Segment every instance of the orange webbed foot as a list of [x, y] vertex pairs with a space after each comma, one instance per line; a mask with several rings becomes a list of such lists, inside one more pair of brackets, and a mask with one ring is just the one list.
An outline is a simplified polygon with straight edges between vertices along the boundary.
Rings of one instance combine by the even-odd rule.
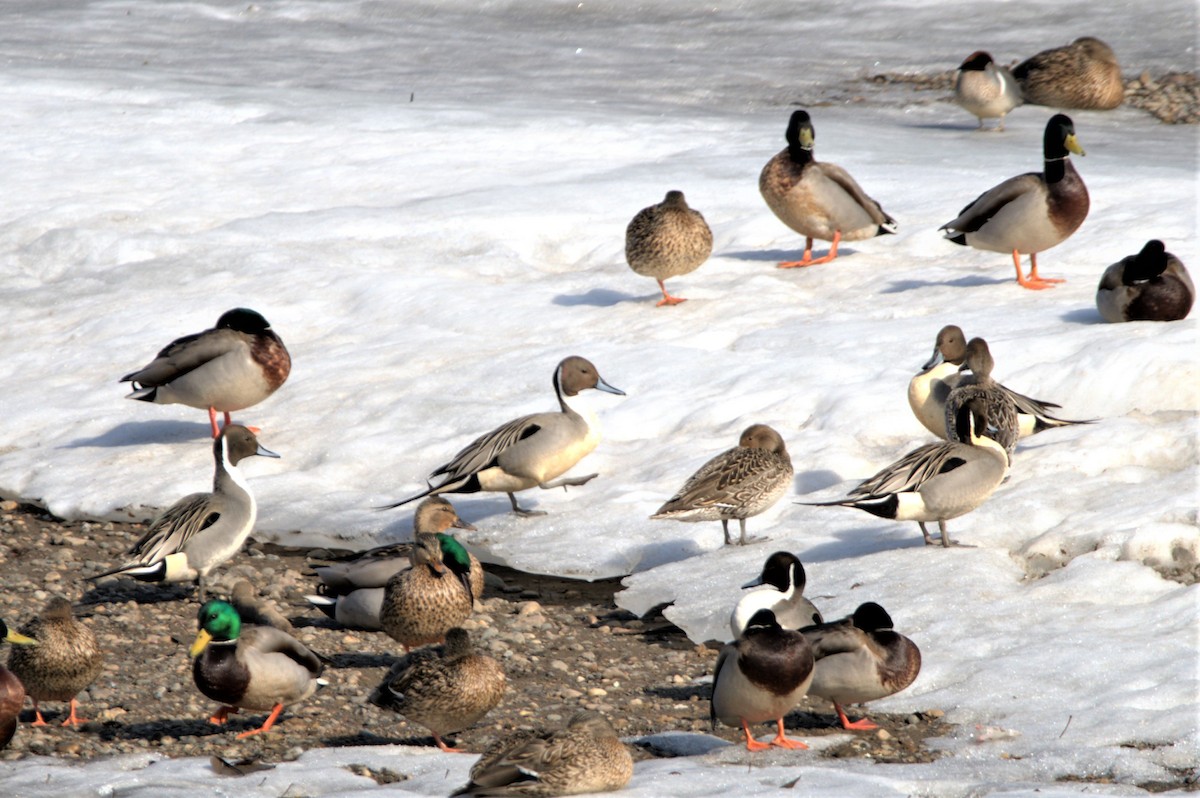
[[791, 750], [807, 750], [808, 746], [804, 743], [798, 740], [789, 739], [785, 736], [783, 718], [777, 719], [777, 735], [770, 743], [770, 745]]

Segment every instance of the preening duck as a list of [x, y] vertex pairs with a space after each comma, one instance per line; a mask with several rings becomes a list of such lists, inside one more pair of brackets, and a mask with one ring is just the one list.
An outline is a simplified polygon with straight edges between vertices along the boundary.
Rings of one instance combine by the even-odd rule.
[[1013, 75], [1019, 84], [1026, 102], [1061, 109], [1082, 109], [1105, 110], [1116, 108], [1123, 102], [1125, 91], [1118, 60], [1111, 47], [1095, 37], [1079, 37], [1068, 45], [1043, 51], [1025, 60], [1013, 69]]
[[1009, 69], [996, 64], [989, 52], [977, 51], [966, 58], [958, 69], [955, 86], [955, 101], [979, 120], [978, 130], [984, 130], [984, 118], [998, 118], [999, 122], [994, 131], [1004, 131], [1004, 118], [1009, 111], [1022, 104], [1023, 100], [1019, 86]]
[[1096, 295], [1096, 303], [1101, 316], [1106, 322], [1151, 321], [1174, 321], [1186, 318], [1192, 307], [1195, 297], [1195, 286], [1185, 266], [1176, 256], [1166, 251], [1162, 241], [1150, 240], [1137, 255], [1128, 256], [1107, 268], [1102, 276]]
[[741, 636], [752, 617], [761, 609], [771, 610], [780, 626], [785, 629], [796, 629], [821, 623], [823, 619], [819, 610], [803, 595], [806, 585], [806, 574], [801, 561], [793, 554], [781, 550], [769, 556], [765, 562], [760, 576], [743, 584], [743, 589], [762, 587], [748, 593], [738, 601], [730, 617], [731, 631], [735, 639]]

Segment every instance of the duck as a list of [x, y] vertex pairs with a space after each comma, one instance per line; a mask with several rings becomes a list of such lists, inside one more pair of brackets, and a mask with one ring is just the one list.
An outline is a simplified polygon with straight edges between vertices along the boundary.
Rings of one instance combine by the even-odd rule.
[[[780, 262], [779, 268], [801, 267], [830, 262], [836, 258], [840, 241], [857, 241], [897, 232], [896, 220], [883, 211], [879, 203], [867, 195], [850, 174], [835, 164], [816, 161], [813, 155], [815, 134], [810, 115], [805, 109], [792, 112], [785, 136], [788, 146], [767, 162], [760, 175], [759, 189], [768, 206], [783, 223], [807, 238], [802, 260]], [[812, 259], [813, 239], [833, 242], [829, 254], [820, 258]]]
[[557, 479], [593, 450], [600, 441], [599, 420], [589, 408], [574, 406], [573, 401], [583, 391], [593, 389], [621, 396], [626, 394], [604, 381], [593, 364], [582, 356], [570, 356], [559, 362], [553, 374], [553, 385], [561, 411], [526, 415], [508, 422], [477, 438], [429, 475], [429, 488], [414, 495], [377, 509], [391, 509], [428, 496], [446, 493], [503, 492], [507, 494], [514, 514], [523, 517], [545, 515], [544, 511], [528, 510], [518, 505], [514, 492], [536, 487], [547, 489], [584, 485], [598, 474]]
[[668, 294], [664, 281], [669, 278], [680, 276], [693, 272], [708, 259], [712, 252], [713, 238], [711, 230], [700, 212], [689, 207], [682, 191], [672, 190], [667, 192], [662, 202], [642, 209], [633, 217], [626, 229], [625, 249], [627, 264], [636, 273], [656, 280], [662, 293], [662, 299], [657, 303], [658, 307], [676, 305], [687, 300]]
[[729, 520], [737, 519], [740, 527], [739, 546], [749, 542], [746, 533], [746, 519], [763, 513], [775, 504], [790, 488], [794, 471], [785, 443], [777, 431], [765, 424], [753, 424], [742, 432], [737, 446], [718, 455], [707, 462], [688, 479], [680, 490], [663, 504], [651, 518], [655, 520], [667, 519], [688, 522], [721, 521], [726, 545], [733, 544], [729, 531]]
[[239, 551], [253, 529], [257, 514], [256, 502], [240, 469], [241, 462], [252, 456], [281, 457], [260, 444], [253, 430], [240, 425], [232, 424], [222, 429], [212, 445], [215, 464], [214, 485], [212, 493], [193, 493], [179, 500], [153, 521], [145, 534], [128, 552], [129, 560], [118, 567], [87, 578], [93, 580], [115, 575], [123, 575], [150, 582], [195, 581], [200, 602], [205, 598], [205, 581], [212, 570], [230, 559]]
[[131, 382], [134, 389], [126, 398], [159, 404], [180, 404], [208, 410], [213, 438], [218, 436], [217, 412], [222, 412], [225, 426], [231, 423], [231, 413], [259, 404], [274, 393], [289, 377], [291, 365], [290, 356], [280, 337], [261, 314], [248, 308], [234, 308], [222, 314], [213, 328], [179, 338], [169, 344], [147, 365], [122, 377], [120, 382]]
[[869, 601], [860, 605], [852, 615], [837, 621], [810, 626], [800, 630], [811, 646], [815, 660], [815, 672], [807, 694], [832, 701], [843, 730], [871, 730], [879, 727], [865, 717], [851, 723], [843, 708], [843, 704], [868, 702], [898, 693], [913, 683], [920, 671], [922, 658], [919, 649], [911, 639], [894, 631], [892, 618], [881, 605]]
[[[1070, 161], [1069, 154], [1086, 155], [1077, 140], [1073, 121], [1064, 114], [1055, 114], [1045, 128], [1043, 144], [1044, 171], [1027, 173], [1010, 178], [985, 192], [961, 210], [958, 216], [940, 228], [953, 243], [987, 251], [1011, 253], [1019, 285], [1030, 290], [1046, 289], [1064, 280], [1038, 276], [1037, 254], [1060, 244], [1078, 229], [1088, 214], [1090, 202], [1086, 186]], [[1021, 273], [1021, 254], [1030, 255], [1030, 270], [1028, 278]]]
[[1023, 103], [1023, 99], [1020, 88], [1009, 69], [996, 64], [990, 54], [984, 51], [976, 51], [966, 58], [959, 67], [955, 85], [955, 102], [979, 120], [978, 130], [984, 130], [984, 119], [997, 117], [999, 121], [994, 130], [1000, 132], [1004, 130], [1004, 119], [1006, 114]]
[[[808, 640], [799, 631], [782, 629], [771, 609], [759, 609], [736, 641], [723, 647], [714, 668], [710, 720], [714, 730], [718, 721], [728, 726], [743, 728], [748, 751], [762, 751], [774, 746], [790, 749], [807, 749], [806, 743], [785, 737], [783, 718], [806, 694], [814, 674], [814, 657]], [[768, 743], [755, 741], [748, 724], [772, 720], [777, 724], [777, 736]]]
[[[385, 585], [392, 576], [411, 567], [411, 541], [377, 547], [364, 552], [352, 560], [316, 566], [313, 570], [321, 581], [317, 594], [305, 596], [309, 603], [346, 628], [378, 631], [382, 629], [380, 617]], [[424, 532], [440, 533], [453, 527], [473, 531], [477, 528], [460, 518], [452, 504], [442, 496], [430, 496], [419, 504], [414, 515], [414, 535]], [[473, 596], [481, 598], [484, 588], [484, 571], [478, 559], [468, 552], [470, 564], [469, 574]], [[443, 557], [448, 555], [443, 545]]]
[[1174, 255], [1166, 251], [1164, 243], [1160, 240], [1148, 241], [1137, 255], [1128, 256], [1107, 268], [1101, 278], [1096, 296], [1096, 305], [1105, 322], [1150, 321], [1176, 321], [1186, 318], [1195, 300], [1194, 284], [1184, 264]]
[[269, 626], [243, 625], [238, 611], [228, 602], [213, 599], [202, 605], [198, 613], [198, 633], [189, 650], [194, 682], [201, 694], [222, 704], [209, 721], [220, 726], [226, 723], [228, 715], [243, 709], [271, 711], [261, 727], [239, 733], [237, 740], [270, 731], [284, 707], [305, 700], [328, 682], [320, 678], [324, 665], [317, 655], [289, 634]]
[[55, 596], [48, 601], [39, 615], [20, 627], [19, 634], [37, 641], [37, 646], [15, 646], [9, 653], [8, 668], [20, 681], [33, 703], [36, 726], [47, 726], [38, 706], [43, 701], [69, 701], [69, 715], [62, 721], [61, 726], [80, 726], [88, 721], [77, 716], [77, 695], [95, 681], [103, 670], [104, 656], [91, 629], [74, 618], [71, 604], [65, 597]]
[[960, 408], [954, 421], [960, 438], [970, 442], [946, 441], [920, 446], [856, 486], [846, 497], [830, 501], [799, 503], [809, 506], [843, 506], [861, 509], [878, 517], [901, 521], [918, 521], [926, 546], [935, 544], [924, 524], [937, 520], [943, 548], [953, 545], [944, 522], [966, 514], [982, 505], [1003, 481], [1009, 466], [1008, 454], [1000, 443], [981, 434], [987, 423], [983, 409], [972, 402]]
[[470, 559], [466, 550], [452, 535], [421, 532], [416, 535], [410, 552], [411, 568], [395, 573], [385, 584], [379, 618], [383, 631], [408, 649], [443, 641], [448, 630], [462, 624], [471, 614], [475, 597], [470, 574]]
[[438, 748], [449, 753], [468, 753], [465, 749], [449, 746], [442, 737], [472, 726], [500, 703], [508, 687], [505, 671], [497, 660], [476, 650], [467, 631], [457, 626], [447, 631], [443, 650], [439, 653], [432, 647], [421, 648], [398, 660], [369, 698], [370, 703], [395, 711], [430, 731]]
[[616, 791], [628, 784], [633, 774], [632, 756], [608, 720], [596, 712], [582, 711], [573, 716], [562, 730], [519, 731], [500, 739], [486, 750], [470, 770], [470, 781], [451, 795], [498, 798], [504, 796], [557, 796]]
[[[956, 325], [946, 325], [937, 333], [933, 355], [910, 381], [908, 392], [909, 404], [919, 422], [937, 437], [946, 439], [948, 434], [946, 424], [946, 400], [951, 390], [960, 384], [964, 376], [960, 369], [966, 362], [967, 341], [961, 328]], [[1093, 419], [1081, 420], [1063, 419], [1053, 413], [1062, 406], [1051, 402], [1031, 398], [998, 384], [999, 389], [1011, 397], [1016, 406], [1019, 437], [1023, 438], [1046, 430], [1064, 426], [1094, 423]]]
[[985, 339], [977, 337], [968, 341], [965, 361], [959, 368], [960, 372], [968, 369], [972, 375], [961, 378], [954, 388], [950, 390], [946, 398], [945, 419], [946, 438], [951, 441], [970, 442], [959, 436], [961, 430], [955, 422], [961, 409], [969, 405], [975, 408], [978, 413], [973, 426], [984, 435], [996, 441], [1004, 448], [1010, 465], [1019, 435], [1019, 424], [1017, 408], [1012, 396], [990, 376], [995, 364]]
[[761, 609], [770, 609], [783, 629], [796, 629], [822, 623], [823, 617], [818, 609], [803, 595], [806, 584], [806, 575], [802, 563], [793, 553], [780, 551], [769, 556], [765, 562], [760, 576], [745, 583], [741, 589], [765, 586], [762, 590], [754, 590], [738, 601], [729, 619], [734, 640], [740, 637], [752, 617]]
[[[24, 704], [26, 694], [24, 686], [18, 678], [4, 666], [0, 665], [0, 750], [6, 748], [14, 736], [18, 723], [19, 714]], [[9, 628], [2, 618], [0, 620], [0, 641], [8, 642], [14, 646], [38, 646], [38, 641]]]
[[1095, 37], [1085, 36], [1074, 40], [1071, 44], [1042, 51], [1017, 65], [1012, 72], [1021, 88], [1025, 101], [1034, 104], [1063, 109], [1109, 110], [1120, 106], [1124, 99], [1125, 89], [1117, 57], [1109, 45]]

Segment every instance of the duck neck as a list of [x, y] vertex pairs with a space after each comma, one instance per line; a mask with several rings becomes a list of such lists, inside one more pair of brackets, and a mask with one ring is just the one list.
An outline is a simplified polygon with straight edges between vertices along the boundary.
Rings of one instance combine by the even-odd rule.
[[1069, 156], [1065, 155], [1056, 158], [1046, 157], [1044, 161], [1044, 175], [1047, 183], [1055, 183], [1059, 182], [1066, 176], [1069, 165], [1070, 165]]
[[238, 494], [243, 495], [253, 508], [254, 504], [254, 499], [244, 476], [236, 465], [230, 461], [227, 441], [222, 437], [220, 449], [218, 453], [214, 477], [214, 492], [226, 494]]
[[805, 166], [813, 160], [812, 146], [806, 147], [797, 142], [790, 142], [788, 146], [788, 151], [790, 159], [798, 166]]

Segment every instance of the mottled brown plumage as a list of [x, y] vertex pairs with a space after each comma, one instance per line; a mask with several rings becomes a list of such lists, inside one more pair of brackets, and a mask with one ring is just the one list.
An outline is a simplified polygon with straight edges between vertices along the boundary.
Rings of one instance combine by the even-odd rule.
[[466, 752], [462, 749], [449, 747], [443, 740], [444, 736], [472, 726], [500, 702], [507, 688], [507, 680], [503, 668], [496, 659], [476, 651], [466, 630], [456, 627], [447, 631], [444, 649], [440, 653], [431, 648], [418, 649], [395, 663], [383, 681], [370, 696], [371, 703], [393, 710], [430, 730], [438, 747], [447, 752]]
[[418, 533], [410, 553], [412, 568], [394, 575], [387, 581], [379, 619], [384, 631], [407, 648], [441, 642], [449, 629], [460, 625], [472, 612], [474, 596], [471, 588], [469, 555], [455, 540], [458, 550], [447, 563], [442, 549], [444, 539], [454, 540], [451, 536], [428, 533]]
[[626, 257], [628, 265], [636, 273], [656, 280], [664, 296], [657, 306], [677, 304], [686, 300], [670, 295], [664, 285], [666, 279], [690, 273], [704, 263], [711, 254], [713, 243], [712, 233], [700, 212], [689, 207], [682, 191], [668, 191], [662, 203], [646, 207], [633, 217], [626, 230]]
[[41, 614], [20, 628], [20, 633], [38, 641], [38, 646], [15, 646], [10, 653], [8, 667], [21, 682], [34, 705], [37, 726], [46, 724], [38, 708], [41, 701], [70, 701], [70, 712], [61, 725], [78, 725], [87, 721], [76, 716], [76, 695], [90, 685], [99, 675], [103, 667], [104, 657], [91, 630], [74, 618], [70, 602], [61, 596], [50, 600]]
[[1124, 100], [1124, 85], [1115, 53], [1107, 44], [1093, 37], [1080, 37], [1068, 45], [1043, 51], [1027, 59], [1012, 70], [1013, 75], [1020, 85], [1026, 102], [1055, 108], [1105, 110], [1117, 108]]
[[606, 718], [592, 712], [580, 712], [571, 719], [565, 729], [556, 731], [519, 732], [499, 740], [486, 750], [470, 771], [470, 782], [451, 795], [477, 798], [500, 798], [504, 796], [559, 796], [619, 790], [630, 781], [633, 771], [632, 757]]
[[984, 339], [975, 337], [968, 341], [965, 362], [959, 370], [969, 369], [972, 375], [962, 378], [947, 396], [945, 406], [945, 427], [947, 440], [971, 443], [957, 427], [956, 420], [962, 407], [972, 406], [975, 417], [974, 428], [1004, 447], [1010, 465], [1020, 433], [1017, 406], [1012, 396], [991, 377], [995, 362]]

